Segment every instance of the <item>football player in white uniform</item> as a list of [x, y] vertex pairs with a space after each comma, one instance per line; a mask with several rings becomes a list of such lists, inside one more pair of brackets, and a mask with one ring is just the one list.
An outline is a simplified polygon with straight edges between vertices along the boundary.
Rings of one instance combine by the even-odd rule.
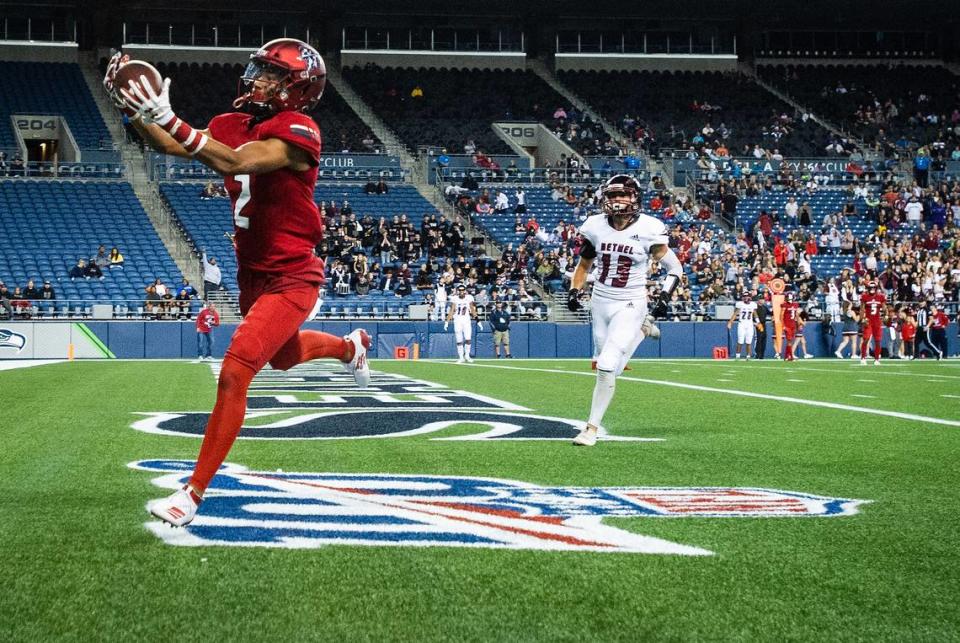
[[[457, 287], [456, 294], [449, 296], [449, 311], [444, 326], [444, 331], [448, 330], [449, 322], [453, 320], [458, 357], [457, 363], [473, 362], [470, 353], [470, 348], [472, 336], [472, 321], [477, 319], [478, 314], [473, 296], [467, 293], [465, 286], [461, 284]], [[477, 321], [478, 330], [483, 330], [482, 322]]]
[[740, 360], [741, 345], [745, 347], [746, 360], [752, 359], [752, 350], [756, 326], [759, 321], [757, 314], [757, 303], [753, 300], [751, 292], [744, 290], [742, 300], [736, 303], [734, 310], [727, 324], [728, 330], [732, 330], [734, 321], [738, 321], [735, 359]]
[[589, 217], [581, 227], [582, 244], [579, 261], [574, 272], [568, 297], [568, 306], [573, 312], [582, 308], [583, 289], [595, 261], [598, 267], [592, 295], [592, 309], [594, 342], [597, 353], [597, 375], [589, 418], [584, 429], [574, 438], [574, 445], [593, 446], [604, 415], [613, 397], [616, 379], [623, 371], [640, 342], [647, 336], [654, 337], [655, 327], [648, 321], [647, 278], [650, 260], [657, 260], [668, 273], [653, 311], [656, 317], [665, 316], [670, 298], [682, 275], [682, 265], [668, 245], [667, 227], [659, 220], [641, 213], [641, 188], [636, 179], [627, 175], [615, 175], [601, 187], [601, 214]]

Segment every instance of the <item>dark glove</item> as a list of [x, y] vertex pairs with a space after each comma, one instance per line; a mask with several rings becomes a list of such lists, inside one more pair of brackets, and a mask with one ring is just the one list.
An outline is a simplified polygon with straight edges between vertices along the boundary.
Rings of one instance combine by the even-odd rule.
[[576, 288], [571, 288], [568, 292], [568, 299], [567, 303], [568, 309], [572, 312], [576, 312], [583, 309], [583, 306], [579, 299], [583, 294], [583, 290]]
[[662, 319], [666, 317], [668, 312], [668, 298], [662, 294], [653, 306], [650, 313], [657, 319]]

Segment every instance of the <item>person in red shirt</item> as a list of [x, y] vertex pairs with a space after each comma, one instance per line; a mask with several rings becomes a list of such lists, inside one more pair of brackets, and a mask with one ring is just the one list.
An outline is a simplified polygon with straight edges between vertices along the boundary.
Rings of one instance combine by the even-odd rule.
[[785, 292], [785, 301], [781, 308], [783, 329], [786, 338], [785, 355], [785, 361], [794, 361], [794, 341], [797, 335], [798, 323], [800, 316], [800, 305], [796, 301], [796, 294], [792, 291]]
[[905, 309], [901, 314], [901, 336], [903, 353], [903, 357], [910, 360], [914, 359], [916, 332], [917, 331], [916, 320], [911, 310]]
[[198, 314], [196, 319], [197, 341], [197, 347], [198, 359], [202, 360], [207, 359], [212, 359], [212, 353], [213, 343], [212, 332], [213, 328], [220, 325], [220, 317], [213, 302], [209, 302]]
[[333, 358], [344, 362], [362, 388], [370, 381], [365, 356], [371, 340], [360, 328], [343, 337], [298, 329], [314, 313], [324, 278], [324, 263], [313, 251], [323, 237], [323, 222], [313, 198], [322, 143], [321, 132], [306, 112], [317, 104], [325, 87], [326, 71], [323, 59], [313, 47], [299, 40], [283, 38], [268, 42], [253, 54], [241, 80], [241, 95], [232, 103], [236, 111], [213, 117], [206, 130], [197, 130], [175, 115], [169, 101], [170, 78], [157, 90], [144, 75], [122, 88], [115, 85], [117, 71], [129, 60], [118, 53], [109, 61], [103, 87], [148, 144], [157, 151], [185, 158], [195, 158], [223, 176], [232, 204], [238, 272], [240, 314], [244, 316], [227, 349], [219, 376], [216, 403], [207, 424], [197, 463], [187, 485], [165, 499], [150, 502], [148, 509], [154, 516], [174, 526], [184, 526], [194, 519], [204, 492], [238, 436], [245, 418], [247, 390], [254, 376], [268, 363], [281, 371], [315, 358]]
[[788, 255], [788, 248], [781, 238], [777, 237], [775, 243], [773, 250], [775, 264], [778, 266], [786, 266]]
[[948, 350], [946, 334], [946, 330], [949, 323], [949, 318], [942, 306], [934, 305], [930, 314], [928, 324], [930, 341], [937, 350], [937, 361], [948, 355]]
[[870, 341], [873, 340], [874, 354], [874, 364], [879, 366], [880, 360], [882, 337], [882, 317], [885, 311], [886, 297], [880, 290], [876, 281], [872, 280], [867, 283], [867, 291], [861, 297], [861, 305], [864, 324], [861, 345], [861, 364], [865, 366]]

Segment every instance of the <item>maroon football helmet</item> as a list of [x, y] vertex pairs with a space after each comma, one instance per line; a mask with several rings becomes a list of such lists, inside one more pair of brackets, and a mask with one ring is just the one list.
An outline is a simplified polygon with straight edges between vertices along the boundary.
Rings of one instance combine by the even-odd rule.
[[316, 105], [324, 91], [326, 80], [325, 64], [320, 54], [311, 46], [299, 40], [287, 38], [280, 38], [268, 42], [250, 56], [250, 61], [239, 83], [238, 98], [233, 102], [236, 109], [245, 108], [251, 112], [271, 114], [283, 111], [308, 111]]
[[[601, 209], [609, 218], [612, 226], [618, 229], [623, 229], [637, 220], [641, 212], [640, 201], [642, 189], [637, 180], [628, 175], [619, 174], [612, 177], [605, 182], [601, 189]], [[620, 226], [613, 226], [614, 219], [618, 222]]]

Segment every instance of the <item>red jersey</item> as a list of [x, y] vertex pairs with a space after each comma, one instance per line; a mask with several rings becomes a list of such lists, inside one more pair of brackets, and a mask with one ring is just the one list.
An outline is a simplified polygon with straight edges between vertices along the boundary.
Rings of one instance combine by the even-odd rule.
[[938, 311], [930, 316], [931, 326], [935, 329], [943, 329], [947, 327], [949, 323], [949, 319], [946, 313], [942, 310], [938, 310]]
[[205, 307], [198, 315], [196, 321], [196, 326], [197, 332], [203, 333], [207, 333], [211, 332], [212, 328], [220, 325], [219, 314]]
[[293, 277], [312, 282], [323, 283], [323, 263], [314, 253], [314, 248], [322, 240], [323, 222], [314, 198], [322, 142], [319, 128], [310, 117], [299, 112], [284, 111], [251, 126], [252, 115], [236, 112], [214, 116], [209, 125], [209, 132], [214, 139], [235, 149], [248, 142], [278, 138], [308, 152], [312, 168], [305, 171], [282, 169], [264, 174], [225, 176], [224, 180], [233, 208], [236, 254], [240, 268]]
[[915, 338], [916, 334], [916, 325], [911, 321], [907, 321], [902, 324], [901, 330], [901, 338], [905, 341], [911, 341]]
[[782, 305], [783, 321], [784, 326], [796, 326], [799, 315], [800, 307], [798, 302], [786, 302]]
[[866, 321], [880, 323], [886, 302], [886, 298], [884, 294], [879, 292], [874, 294], [864, 293], [861, 297], [861, 307]]

